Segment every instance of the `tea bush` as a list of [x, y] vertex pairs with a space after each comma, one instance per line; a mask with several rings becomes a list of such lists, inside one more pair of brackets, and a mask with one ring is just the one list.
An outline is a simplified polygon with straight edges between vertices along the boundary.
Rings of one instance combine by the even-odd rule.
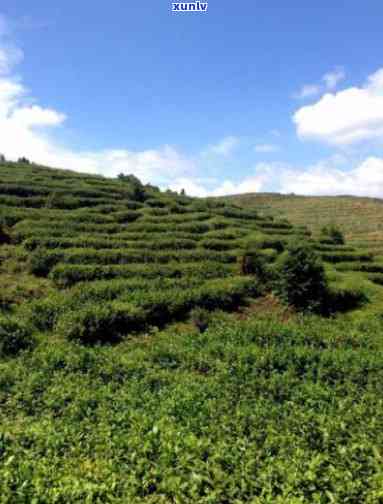
[[14, 356], [23, 350], [30, 349], [34, 346], [35, 342], [31, 329], [28, 325], [14, 318], [0, 315], [0, 357]]
[[325, 226], [321, 228], [319, 240], [323, 243], [331, 243], [339, 245], [343, 245], [345, 242], [344, 236], [340, 229], [333, 225], [329, 225], [331, 226]]
[[11, 242], [11, 238], [10, 235], [3, 225], [0, 224], [0, 246], [5, 244], [9, 244]]
[[205, 309], [201, 308], [194, 308], [190, 313], [190, 318], [192, 322], [198, 330], [198, 331], [202, 333], [206, 331], [208, 327], [209, 323], [211, 317], [209, 312]]
[[114, 302], [110, 304], [92, 304], [83, 306], [81, 309], [65, 313], [60, 319], [57, 326], [57, 331], [70, 340], [78, 340], [85, 344], [92, 344], [100, 342], [117, 342], [122, 336], [137, 330], [143, 327], [145, 319], [143, 310], [135, 306], [126, 303]]
[[147, 265], [140, 264], [120, 265], [103, 266], [91, 265], [81, 265], [59, 264], [52, 269], [49, 276], [58, 287], [68, 287], [82, 281], [89, 281], [105, 279], [142, 277], [146, 279], [163, 277], [174, 278], [179, 278], [185, 276], [199, 278], [215, 278], [227, 276], [235, 271], [231, 264], [227, 264], [211, 261], [206, 261], [202, 263], [178, 264], [171, 263], [164, 265], [157, 265], [153, 264]]
[[244, 275], [255, 275], [260, 281], [264, 282], [270, 278], [270, 272], [266, 258], [259, 250], [254, 252], [245, 252], [239, 259], [239, 263], [240, 273]]
[[29, 262], [29, 269], [30, 273], [37, 275], [35, 276], [45, 277], [49, 274], [50, 270], [59, 262], [61, 254], [59, 253], [51, 253], [47, 251], [42, 248], [38, 248], [30, 257]]

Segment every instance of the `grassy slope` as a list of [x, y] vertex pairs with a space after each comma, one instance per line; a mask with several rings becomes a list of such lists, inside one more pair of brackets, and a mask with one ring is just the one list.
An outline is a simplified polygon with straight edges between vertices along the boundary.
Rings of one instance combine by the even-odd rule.
[[[320, 502], [378, 503], [382, 497], [383, 399], [383, 325], [380, 315], [383, 288], [367, 279], [368, 274], [351, 269], [376, 263], [345, 247], [326, 247], [328, 273], [338, 291], [363, 291], [372, 302], [364, 307], [332, 320], [297, 315], [279, 305], [273, 297], [248, 301], [251, 305], [239, 313], [228, 313], [215, 309], [246, 301], [248, 294], [256, 295], [244, 277], [236, 278], [236, 259], [248, 241], [262, 242], [269, 248], [299, 232], [282, 222], [272, 222], [236, 209], [206, 206], [206, 202], [165, 194], [146, 188], [148, 200], [136, 205], [129, 186], [121, 182], [34, 167], [13, 165], [0, 168], [0, 208], [2, 221], [7, 224], [14, 243], [0, 247], [1, 317], [34, 322], [37, 343], [32, 350], [0, 358], [0, 503], [219, 503], [290, 504]], [[75, 340], [90, 315], [102, 325], [98, 336], [105, 340], [121, 332], [129, 335], [114, 345], [84, 345]], [[188, 321], [187, 312], [194, 306], [206, 306], [213, 314], [208, 330], [202, 334]]]
[[231, 197], [227, 199], [246, 208], [252, 208], [259, 209], [278, 217], [282, 216], [287, 218], [294, 224], [308, 226], [314, 233], [318, 233], [321, 227], [330, 223], [334, 223], [342, 229], [348, 240], [358, 245], [364, 244], [370, 248], [383, 250], [383, 200], [349, 196], [327, 197], [319, 197], [271, 194], [245, 194]]

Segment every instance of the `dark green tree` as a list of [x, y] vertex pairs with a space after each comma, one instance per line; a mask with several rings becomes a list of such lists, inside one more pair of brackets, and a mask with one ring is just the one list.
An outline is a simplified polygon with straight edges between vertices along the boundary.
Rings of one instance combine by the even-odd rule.
[[324, 267], [318, 255], [312, 247], [302, 242], [295, 242], [289, 245], [287, 249], [276, 262], [275, 267], [275, 288], [279, 296], [287, 303], [293, 306], [299, 310], [319, 312], [323, 309], [327, 291], [327, 284]]
[[146, 196], [145, 188], [142, 183], [136, 176], [132, 174], [126, 175], [122, 173], [118, 174], [118, 179], [130, 185], [132, 189], [132, 199], [141, 202], [145, 200]]

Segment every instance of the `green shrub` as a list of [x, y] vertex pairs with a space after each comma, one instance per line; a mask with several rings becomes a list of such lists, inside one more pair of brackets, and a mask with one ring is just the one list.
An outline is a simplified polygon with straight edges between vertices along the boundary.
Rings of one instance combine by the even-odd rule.
[[324, 268], [320, 259], [312, 247], [301, 242], [296, 242], [289, 245], [287, 251], [283, 253], [277, 261], [274, 270], [276, 275], [275, 286], [277, 292], [282, 299], [287, 303], [300, 310], [319, 311], [322, 309], [327, 289], [327, 285]]
[[345, 242], [344, 236], [340, 229], [338, 228], [334, 225], [330, 225], [328, 226], [324, 226], [321, 230], [320, 234], [320, 238], [319, 238], [322, 243], [331, 243], [335, 244], [340, 245], [344, 244]]
[[210, 312], [205, 309], [201, 308], [197, 307], [199, 308], [194, 308], [190, 313], [190, 319], [193, 324], [201, 333], [205, 332], [208, 327], [210, 319]]
[[262, 282], [267, 282], [270, 278], [270, 271], [268, 265], [267, 257], [259, 251], [252, 252], [246, 252], [239, 257], [239, 263], [240, 273], [243, 275], [254, 275]]
[[108, 304], [89, 304], [76, 311], [69, 311], [62, 316], [58, 324], [58, 332], [62, 334], [70, 340], [78, 340], [85, 344], [106, 343], [110, 343], [118, 341], [123, 336], [142, 327], [145, 319], [143, 310], [135, 306], [125, 303], [121, 303], [116, 301]]
[[170, 205], [170, 212], [173, 214], [186, 214], [188, 211], [184, 206], [176, 203], [174, 203]]
[[151, 263], [166, 264], [172, 262], [194, 262], [213, 261], [225, 263], [234, 263], [236, 260], [236, 256], [228, 252], [219, 252], [208, 250], [170, 250], [166, 251], [145, 249], [132, 250], [126, 249], [91, 249], [82, 248], [78, 249], [56, 249], [52, 251], [44, 251], [40, 248], [33, 253], [30, 259], [30, 271], [39, 276], [46, 276], [52, 267], [58, 263], [77, 264], [114, 265], [135, 263], [140, 264]]
[[11, 242], [11, 238], [8, 232], [3, 225], [0, 224], [0, 246], [4, 244], [8, 244]]
[[357, 271], [369, 273], [383, 273], [383, 263], [371, 262], [364, 263], [357, 261], [351, 262], [343, 262], [336, 264], [336, 269], [340, 271]]
[[162, 265], [158, 264], [140, 264], [118, 265], [85, 265], [59, 264], [53, 268], [49, 276], [58, 287], [66, 288], [83, 281], [105, 280], [119, 278], [135, 278], [156, 279], [162, 277], [174, 278], [189, 277], [204, 279], [211, 278], [220, 278], [228, 276], [234, 272], [234, 265], [211, 261], [205, 261], [198, 263], [171, 263]]
[[244, 246], [247, 250], [258, 249], [273, 249], [278, 252], [282, 252], [285, 248], [286, 244], [286, 240], [281, 239], [273, 237], [269, 237], [263, 234], [258, 234], [254, 237], [250, 236], [250, 238], [243, 238], [242, 242]]
[[146, 205], [152, 208], [162, 208], [166, 207], [166, 204], [162, 201], [156, 198], [148, 198], [147, 200], [146, 198], [145, 205]]
[[362, 306], [369, 301], [365, 292], [359, 286], [348, 286], [330, 285], [327, 291], [323, 307], [323, 314], [330, 315], [339, 312], [346, 312]]
[[35, 341], [30, 327], [16, 319], [7, 317], [0, 315], [0, 357], [13, 356], [19, 353], [20, 351], [32, 348], [34, 345]]
[[225, 207], [227, 208], [217, 209], [215, 213], [224, 217], [227, 218], [243, 219], [250, 220], [256, 220], [258, 216], [257, 212], [254, 210], [245, 210], [240, 208], [230, 207]]
[[37, 276], [45, 277], [49, 274], [50, 270], [56, 265], [59, 260], [60, 254], [49, 252], [43, 248], [37, 248], [34, 253], [30, 255], [29, 262], [29, 272]]
[[234, 249], [237, 245], [236, 242], [231, 240], [215, 239], [209, 238], [211, 239], [205, 239], [200, 242], [200, 244], [204, 249], [218, 251], [226, 251]]
[[352, 252], [336, 251], [331, 252], [327, 251], [325, 252], [321, 252], [320, 256], [324, 261], [332, 263], [337, 263], [350, 261], [365, 261], [369, 262], [373, 260], [373, 254], [369, 253]]
[[127, 223], [136, 221], [142, 214], [138, 212], [130, 210], [126, 211], [123, 211], [117, 212], [113, 214], [113, 218], [119, 223]]
[[282, 231], [285, 230], [292, 230], [293, 226], [289, 223], [285, 221], [281, 220], [280, 221], [276, 221], [272, 222], [268, 221], [264, 222], [259, 222], [258, 225], [263, 229], [273, 229]]
[[70, 300], [63, 293], [56, 293], [41, 299], [35, 300], [30, 303], [27, 308], [27, 312], [29, 317], [29, 320], [38, 330], [45, 331], [53, 329], [59, 317], [67, 308]]

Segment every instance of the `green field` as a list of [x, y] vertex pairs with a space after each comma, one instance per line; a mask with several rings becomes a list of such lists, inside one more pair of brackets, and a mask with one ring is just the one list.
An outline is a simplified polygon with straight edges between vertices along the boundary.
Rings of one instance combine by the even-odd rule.
[[322, 226], [333, 223], [340, 227], [345, 234], [347, 239], [357, 246], [363, 246], [383, 252], [383, 200], [372, 198], [345, 196], [326, 197], [320, 196], [302, 196], [265, 193], [239, 195], [227, 198], [227, 200], [247, 208], [253, 208], [270, 215], [287, 217], [294, 225], [307, 225], [316, 235], [320, 230]]
[[[291, 212], [268, 202], [237, 201], [192, 198], [142, 184], [132, 178], [110, 179], [25, 164], [7, 163], [0, 167], [0, 504], [83, 503], [222, 504], [383, 503], [383, 258], [365, 242], [375, 231], [360, 220], [358, 233], [341, 224], [350, 242], [339, 244], [309, 234], [315, 220], [312, 210], [305, 220], [303, 211]], [[285, 265], [294, 261], [294, 251], [308, 249], [316, 269], [295, 286], [298, 292], [316, 271], [325, 274], [320, 305], [286, 303], [294, 293], [294, 277]]]

